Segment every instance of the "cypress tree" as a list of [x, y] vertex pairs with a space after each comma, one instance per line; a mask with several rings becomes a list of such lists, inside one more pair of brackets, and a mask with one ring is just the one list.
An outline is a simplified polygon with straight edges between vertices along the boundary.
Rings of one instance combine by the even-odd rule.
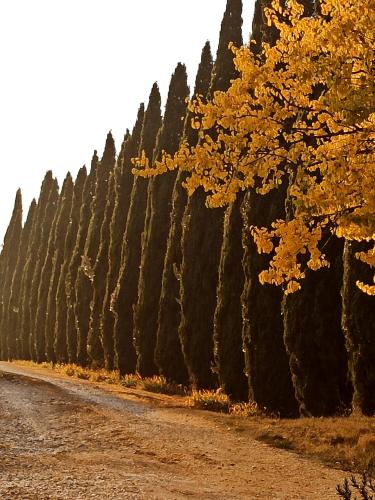
[[67, 349], [65, 335], [61, 336], [55, 337], [56, 318], [57, 310], [56, 298], [58, 285], [65, 254], [65, 240], [69, 228], [70, 214], [72, 207], [74, 184], [70, 173], [68, 173], [65, 179], [59, 201], [58, 210], [56, 216], [56, 225], [54, 233], [52, 235], [53, 246], [52, 271], [48, 294], [46, 316], [45, 334], [47, 350], [46, 351], [49, 355], [49, 359], [56, 360], [59, 362], [67, 362]]
[[20, 311], [18, 324], [19, 336], [21, 340], [22, 350], [22, 359], [36, 359], [32, 331], [33, 321], [36, 316], [31, 314], [32, 292], [32, 284], [34, 273], [38, 265], [38, 257], [41, 244], [42, 228], [51, 191], [56, 186], [50, 170], [46, 174], [42, 183], [37, 205], [36, 206], [34, 220], [31, 231], [29, 245], [27, 250], [26, 261], [22, 274], [21, 290]]
[[46, 361], [45, 338], [45, 319], [49, 280], [51, 271], [50, 260], [46, 258], [49, 253], [49, 241], [54, 228], [54, 224], [56, 213], [59, 194], [57, 181], [51, 177], [48, 201], [45, 207], [44, 213], [39, 214], [42, 216], [38, 222], [41, 225], [37, 228], [36, 237], [40, 240], [38, 251], [37, 259], [32, 279], [30, 305], [29, 313], [30, 327], [30, 338], [32, 355], [32, 359], [39, 362]]
[[[243, 220], [243, 245], [244, 249], [242, 263], [245, 280], [241, 298], [243, 327], [242, 328], [243, 347], [245, 354], [245, 372], [248, 379], [249, 393], [249, 399], [256, 401], [260, 408], [265, 408], [269, 411], [284, 416], [295, 416], [298, 411], [289, 366], [289, 361], [283, 340], [284, 328], [281, 307], [283, 294], [282, 290], [271, 285], [261, 285], [258, 277], [260, 272], [268, 266], [269, 262], [268, 256], [258, 253], [249, 229], [253, 225], [264, 227], [269, 227], [273, 220], [280, 218], [285, 218], [285, 205], [286, 189], [284, 185], [277, 190], [271, 192], [264, 196], [257, 194], [254, 189], [245, 194], [241, 209]], [[264, 8], [270, 6], [270, 0], [257, 0], [255, 6], [251, 40], [252, 51], [256, 54], [260, 54], [263, 41], [273, 45], [278, 37], [278, 30], [273, 26], [268, 26]]]
[[82, 198], [84, 186], [87, 178], [86, 166], [83, 166], [78, 173], [75, 181], [71, 206], [71, 210], [69, 215], [68, 226], [64, 244], [63, 259], [60, 275], [58, 281], [56, 295], [56, 318], [54, 332], [54, 350], [56, 359], [60, 362], [67, 362], [69, 359], [67, 331], [68, 309], [68, 298], [66, 286], [66, 281], [76, 241], [79, 228], [79, 221], [80, 211], [82, 204]]
[[31, 242], [30, 239], [35, 218], [36, 206], [36, 202], [34, 198], [30, 205], [25, 224], [22, 230], [20, 244], [20, 249], [15, 270], [12, 281], [11, 290], [8, 309], [9, 313], [8, 320], [8, 338], [9, 358], [24, 359], [24, 347], [20, 331], [20, 323], [21, 307], [23, 275], [26, 263], [28, 249]]
[[345, 350], [343, 333], [341, 327], [341, 304], [340, 289], [342, 284], [343, 268], [342, 258], [343, 244], [341, 240], [330, 236], [323, 251], [331, 263], [330, 268], [312, 272], [308, 272], [300, 290], [286, 297], [283, 304], [284, 320], [284, 336], [296, 395], [302, 415], [317, 416], [325, 416], [334, 415], [350, 406], [352, 393], [348, 378], [348, 371], [347, 354]]
[[137, 155], [139, 151], [144, 114], [144, 104], [141, 104], [138, 111], [137, 119], [133, 128], [131, 135], [127, 134], [124, 139], [122, 150], [114, 172], [115, 180], [115, 204], [112, 216], [110, 228], [109, 262], [100, 328], [102, 341], [104, 349], [105, 363], [107, 369], [114, 369], [114, 330], [115, 318], [111, 310], [111, 295], [116, 286], [121, 260], [121, 246], [122, 240], [125, 230], [126, 221], [130, 203], [130, 199], [134, 176], [131, 171], [132, 168], [131, 159]]
[[243, 255], [242, 240], [242, 224], [241, 205], [245, 194], [241, 193], [237, 197], [236, 201], [227, 208], [224, 219], [224, 231], [221, 251], [217, 292], [217, 302], [214, 319], [214, 348], [215, 368], [220, 385], [232, 400], [246, 400], [248, 396], [248, 384], [244, 372], [245, 363], [242, 342], [242, 317], [241, 296], [244, 285], [244, 274], [242, 264]]
[[[341, 326], [341, 317], [342, 313], [340, 291], [342, 285], [343, 267], [342, 259], [343, 247], [343, 242], [327, 232], [325, 236], [326, 242], [324, 252], [331, 263], [331, 267], [315, 272], [308, 272], [302, 286], [301, 290], [285, 298], [283, 305], [284, 319], [284, 338], [289, 357], [289, 362], [296, 396], [300, 409], [300, 413], [304, 415], [321, 416], [334, 415], [346, 408], [351, 404], [352, 390], [351, 385], [348, 379], [348, 362], [344, 342], [344, 337]], [[305, 15], [310, 16], [316, 14], [316, 6], [314, 0], [304, 0]], [[287, 217], [292, 217], [289, 196], [287, 202]]]
[[[94, 196], [95, 188], [96, 171], [98, 164], [97, 152], [95, 150], [91, 162], [90, 172], [85, 181], [82, 197], [82, 205], [79, 212], [79, 220], [77, 236], [72, 256], [69, 263], [67, 276], [65, 282], [68, 308], [66, 337], [67, 337], [68, 358], [70, 363], [77, 363], [83, 366], [87, 365], [87, 338], [85, 334], [88, 331], [84, 327], [87, 316], [85, 316], [85, 298], [80, 295], [80, 287], [84, 282], [79, 275], [82, 257], [84, 250], [89, 225], [91, 218], [91, 210], [92, 200]], [[78, 325], [84, 325], [81, 330]]]
[[[90, 308], [91, 312], [90, 316], [89, 331], [89, 343], [93, 337], [101, 344], [96, 348], [96, 352], [100, 351], [100, 357], [95, 360], [95, 357], [91, 356], [96, 365], [100, 366], [104, 362], [107, 368], [113, 369], [113, 350], [111, 337], [106, 337], [106, 343], [104, 346], [100, 328], [100, 324], [104, 301], [106, 283], [109, 266], [110, 225], [115, 205], [115, 171], [111, 170], [108, 183], [108, 193], [102, 226], [100, 232], [100, 244], [93, 272], [93, 296]], [[103, 360], [101, 357], [103, 353]]]
[[[134, 333], [137, 356], [137, 371], [143, 376], [150, 376], [158, 372], [154, 360], [158, 314], [163, 268], [170, 223], [172, 190], [176, 179], [176, 171], [171, 171], [151, 179], [148, 188], [148, 196], [141, 257], [141, 267], [138, 288], [138, 301], [135, 309], [134, 324]], [[185, 66], [179, 63], [172, 76], [162, 125], [160, 129], [154, 154], [154, 161], [161, 159], [163, 151], [173, 155], [178, 149], [182, 135], [187, 106], [186, 100], [189, 94], [186, 71]]]
[[342, 322], [349, 358], [349, 366], [354, 388], [354, 405], [360, 409], [365, 415], [373, 415], [375, 411], [375, 372], [374, 367], [375, 351], [374, 328], [375, 320], [375, 297], [365, 294], [357, 287], [356, 282], [371, 283], [373, 278], [373, 270], [355, 257], [356, 253], [369, 250], [372, 244], [364, 242], [346, 241], [343, 254], [344, 272], [342, 292], [343, 314]]
[[55, 281], [57, 281], [55, 275], [55, 259], [59, 265], [60, 260], [61, 246], [63, 246], [67, 227], [61, 228], [62, 224], [60, 219], [60, 215], [63, 209], [65, 198], [70, 198], [72, 190], [72, 180], [69, 172], [64, 181], [61, 192], [58, 198], [50, 231], [48, 237], [48, 243], [45, 258], [40, 277], [38, 289], [38, 301], [35, 327], [36, 341], [38, 360], [45, 360], [55, 362], [55, 357], [53, 349], [54, 321], [51, 329], [49, 318], [51, 303], [51, 285], [56, 295]]
[[[121, 375], [135, 372], [136, 359], [133, 341], [133, 306], [137, 300], [139, 272], [141, 257], [141, 237], [144, 226], [147, 197], [148, 178], [136, 177], [133, 182], [130, 203], [122, 245], [120, 270], [116, 288], [113, 294], [111, 306], [115, 316], [115, 327], [114, 332], [116, 363]], [[145, 115], [142, 129], [140, 151], [144, 151], [147, 158], [152, 162], [157, 133], [161, 124], [161, 100], [158, 87], [156, 82], [152, 88], [147, 109]]]
[[65, 334], [65, 330], [61, 336], [59, 330], [57, 338], [55, 335], [56, 327], [57, 304], [56, 300], [58, 287], [61, 271], [65, 256], [65, 240], [69, 229], [70, 217], [72, 206], [74, 184], [70, 173], [68, 173], [65, 179], [59, 201], [59, 205], [56, 217], [56, 223], [54, 232], [51, 236], [53, 250], [52, 265], [52, 272], [49, 287], [47, 302], [45, 331], [46, 345], [46, 351], [50, 360], [61, 362], [67, 362], [67, 348]]
[[[207, 388], [215, 386], [217, 381], [211, 369], [214, 363], [213, 350], [213, 324], [216, 305], [216, 295], [218, 280], [218, 272], [223, 232], [224, 208], [207, 209], [205, 205], [205, 193], [200, 188], [189, 198], [183, 218], [181, 280], [181, 304], [182, 312], [179, 330], [185, 361], [187, 365], [190, 379], [193, 385], [199, 388]], [[210, 90], [211, 97], [217, 91], [224, 91], [228, 89], [231, 79], [235, 78], [237, 74], [233, 63], [233, 54], [228, 46], [231, 41], [239, 47], [242, 43], [242, 0], [228, 0], [222, 23], [216, 61], [214, 66]]]
[[12, 359], [14, 354], [13, 341], [13, 335], [8, 331], [9, 304], [11, 293], [11, 287], [17, 263], [22, 229], [22, 199], [21, 190], [19, 189], [16, 194], [14, 206], [11, 218], [5, 234], [3, 247], [0, 260], [1, 269], [0, 294], [1, 292], [0, 327], [0, 337], [1, 359]]
[[249, 390], [249, 399], [256, 401], [260, 408], [265, 408], [269, 411], [284, 416], [295, 416], [298, 411], [289, 366], [289, 362], [283, 339], [284, 329], [281, 304], [283, 295], [281, 288], [269, 284], [261, 285], [258, 277], [260, 272], [268, 266], [269, 262], [268, 256], [258, 253], [256, 246], [250, 232], [250, 227], [255, 224], [264, 227], [269, 227], [272, 221], [285, 215], [284, 203], [285, 199], [285, 190], [281, 187], [277, 190], [262, 196], [253, 191], [247, 192], [242, 203], [243, 228], [243, 265], [245, 280], [242, 296], [243, 328], [243, 342], [245, 353], [245, 371], [248, 378]]
[[[178, 329], [181, 317], [180, 298], [180, 286], [178, 276], [182, 259], [181, 245], [182, 227], [182, 218], [187, 201], [187, 193], [182, 184], [186, 177], [186, 172], [179, 171], [173, 188], [172, 199], [172, 208], [166, 254], [164, 264], [158, 315], [158, 322], [157, 339], [155, 351], [155, 361], [160, 373], [168, 379], [184, 385], [188, 384], [188, 375], [182, 352], [181, 344], [178, 334]], [[201, 59], [196, 78], [194, 93], [195, 97], [199, 95], [206, 99], [211, 79], [213, 61], [209, 42], [207, 42], [202, 51]], [[193, 115], [190, 111], [186, 113], [183, 136], [192, 147], [198, 143], [198, 131], [190, 126]]]
[[[90, 268], [86, 272], [86, 293], [90, 300], [89, 304], [90, 308], [88, 312], [90, 316], [87, 343], [87, 351], [93, 366], [104, 366], [104, 355], [103, 348], [100, 337], [100, 314], [103, 304], [106, 273], [108, 262], [108, 251], [106, 256], [104, 246], [103, 257], [98, 260], [101, 242], [101, 238], [108, 239], [110, 219], [106, 220], [106, 227], [102, 230], [110, 186], [109, 184], [116, 160], [116, 153], [114, 141], [110, 131], [107, 136], [105, 147], [97, 172], [95, 195], [93, 203], [92, 214], [85, 246], [85, 253], [86, 265]], [[109, 211], [113, 211], [112, 199]]]

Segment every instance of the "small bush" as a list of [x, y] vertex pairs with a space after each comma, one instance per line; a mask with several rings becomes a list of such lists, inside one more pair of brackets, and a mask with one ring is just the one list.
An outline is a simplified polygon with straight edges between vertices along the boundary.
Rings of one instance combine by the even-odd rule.
[[244, 402], [242, 403], [238, 403], [230, 405], [229, 409], [229, 413], [235, 416], [243, 417], [246, 418], [251, 417], [257, 415], [258, 411], [257, 403], [253, 402], [249, 402], [245, 403]]
[[370, 500], [374, 498], [373, 493], [375, 493], [375, 485], [372, 481], [368, 476], [366, 471], [363, 472], [361, 480], [359, 481], [353, 476], [349, 479], [345, 478], [343, 485], [337, 485], [336, 490], [339, 497], [345, 500], [352, 500], [352, 493], [358, 492], [360, 495], [359, 499], [366, 500]]
[[139, 384], [141, 379], [140, 378], [138, 375], [130, 374], [126, 375], [121, 379], [121, 385], [122, 385], [127, 388], [137, 388], [138, 384]]
[[187, 406], [206, 410], [222, 412], [228, 413], [230, 406], [230, 401], [228, 396], [220, 390], [215, 391], [203, 390], [199, 391], [193, 390], [191, 394], [187, 399]]
[[150, 378], [140, 379], [140, 388], [145, 390], [151, 392], [174, 395], [177, 394], [184, 394], [184, 388], [180, 385], [168, 382], [163, 376], [155, 376]]

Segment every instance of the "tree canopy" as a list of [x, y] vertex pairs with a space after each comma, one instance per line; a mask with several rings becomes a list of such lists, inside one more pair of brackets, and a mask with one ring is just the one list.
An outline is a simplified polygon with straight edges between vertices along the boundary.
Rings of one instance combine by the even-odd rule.
[[[284, 8], [279, 0], [274, 0], [266, 12], [269, 24], [273, 24], [281, 34], [274, 46], [263, 42], [261, 51], [255, 55], [248, 46], [233, 48], [238, 76], [226, 92], [215, 92], [211, 101], [206, 102], [198, 97], [189, 105], [195, 116], [192, 124], [199, 130], [200, 142], [192, 148], [186, 141], [174, 156], [164, 154], [162, 160], [150, 166], [144, 156], [135, 161], [136, 171], [142, 175], [153, 175], [177, 168], [190, 172], [185, 184], [190, 195], [200, 185], [208, 194], [207, 205], [221, 206], [234, 201], [238, 192], [251, 188], [263, 195], [278, 187], [288, 178], [292, 218], [275, 220], [270, 228], [256, 227], [251, 228], [259, 252], [269, 253], [272, 257], [269, 268], [260, 273], [260, 282], [284, 285], [286, 293], [297, 291], [308, 267], [314, 271], [330, 264], [323, 251], [329, 235], [334, 234], [347, 240], [366, 241], [372, 243], [367, 251], [357, 253], [357, 258], [375, 268], [375, 0], [321, 0], [319, 16], [303, 17], [304, 7], [296, 0], [290, 0]], [[375, 284], [356, 282], [363, 292], [375, 295]], [[216, 128], [215, 139], [207, 132]]]

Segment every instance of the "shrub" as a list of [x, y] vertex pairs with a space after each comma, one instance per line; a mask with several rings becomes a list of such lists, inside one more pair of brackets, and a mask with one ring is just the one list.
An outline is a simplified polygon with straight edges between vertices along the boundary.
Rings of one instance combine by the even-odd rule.
[[216, 411], [228, 413], [229, 412], [230, 402], [229, 397], [220, 389], [216, 391], [202, 390], [199, 391], [193, 390], [191, 394], [187, 399], [187, 406], [211, 411]]
[[366, 500], [370, 500], [375, 497], [371, 494], [375, 492], [375, 485], [372, 481], [368, 476], [367, 471], [364, 471], [361, 479], [359, 482], [353, 475], [350, 479], [346, 478], [344, 481], [343, 485], [337, 485], [336, 490], [338, 496], [346, 500], [352, 500], [352, 492], [358, 492], [360, 495], [359, 499]]

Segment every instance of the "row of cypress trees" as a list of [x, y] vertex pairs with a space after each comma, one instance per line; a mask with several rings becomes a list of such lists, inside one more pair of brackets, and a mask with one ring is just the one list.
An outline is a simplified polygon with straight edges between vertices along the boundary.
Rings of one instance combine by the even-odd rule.
[[[74, 182], [68, 172], [60, 192], [51, 172], [46, 173], [37, 202], [33, 199], [23, 228], [21, 192], [17, 192], [15, 205], [0, 257], [0, 359], [28, 359], [118, 369], [121, 375], [138, 372], [142, 376], [163, 375], [169, 380], [201, 389], [222, 387], [234, 400], [255, 400], [258, 405], [283, 416], [334, 414], [351, 407], [354, 386], [355, 401], [365, 414], [375, 413], [375, 373], [373, 364], [375, 299], [364, 295], [355, 286], [357, 278], [365, 281], [367, 269], [355, 259], [356, 244], [345, 244], [332, 238], [325, 249], [332, 263], [331, 268], [308, 274], [302, 290], [285, 299], [280, 289], [259, 283], [258, 274], [267, 264], [267, 256], [257, 254], [248, 229], [253, 224], [268, 226], [275, 218], [289, 216], [288, 185], [261, 197], [252, 190], [241, 194], [229, 208], [207, 209], [203, 190], [199, 189], [189, 199], [182, 185], [187, 173], [173, 171], [152, 179], [133, 176], [131, 159], [143, 151], [150, 162], [159, 159], [163, 150], [173, 155], [183, 138], [193, 146], [199, 141], [198, 132], [190, 127], [191, 117], [186, 102], [189, 93], [185, 66], [179, 63], [172, 75], [164, 115], [157, 83], [152, 87], [147, 108], [141, 103], [133, 130], [126, 133], [118, 156], [112, 135], [108, 134], [101, 160], [94, 151], [89, 172], [82, 166]], [[226, 90], [236, 74], [229, 42], [242, 45], [242, 0], [228, 0], [222, 24], [217, 55], [213, 63], [209, 42], [204, 46], [194, 88], [194, 94], [209, 99], [216, 90]], [[268, 27], [264, 12], [271, 0], [256, 0], [252, 32], [253, 50], [260, 53], [262, 42], [275, 43], [278, 35], [276, 28]], [[313, 0], [303, 0], [306, 15], [311, 15], [317, 7]]]

